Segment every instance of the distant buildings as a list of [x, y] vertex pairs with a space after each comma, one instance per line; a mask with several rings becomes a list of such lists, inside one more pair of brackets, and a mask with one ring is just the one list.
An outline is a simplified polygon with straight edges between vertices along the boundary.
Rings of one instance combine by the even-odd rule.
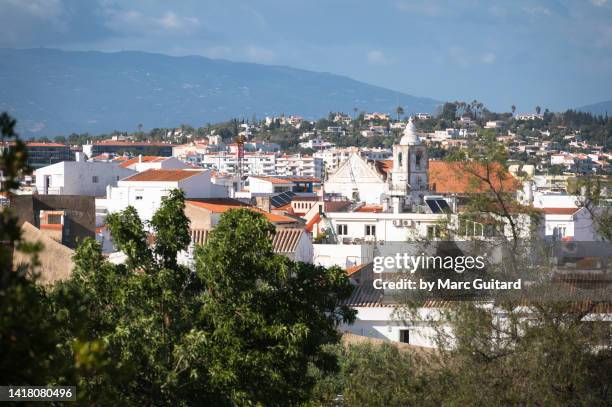
[[73, 160], [73, 156], [70, 149], [67, 145], [56, 143], [28, 142], [30, 143], [26, 143], [26, 147], [28, 155], [28, 165], [33, 168], [37, 168], [65, 161]]
[[113, 140], [105, 140], [103, 141], [83, 145], [83, 152], [90, 158], [105, 153], [113, 153], [123, 155], [127, 154], [136, 155], [154, 155], [168, 157], [172, 156], [174, 144], [155, 142], [137, 142]]

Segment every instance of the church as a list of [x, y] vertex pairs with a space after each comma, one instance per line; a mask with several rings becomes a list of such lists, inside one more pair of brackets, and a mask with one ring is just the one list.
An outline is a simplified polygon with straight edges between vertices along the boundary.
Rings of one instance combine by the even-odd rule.
[[384, 213], [391, 210], [395, 213], [410, 212], [413, 207], [423, 203], [423, 198], [429, 191], [429, 163], [427, 147], [423, 145], [417, 135], [414, 123], [410, 118], [399, 143], [393, 146], [393, 160], [369, 161], [354, 153], [324, 182], [324, 190], [325, 194], [338, 194], [357, 202], [363, 202], [367, 204], [382, 205]]

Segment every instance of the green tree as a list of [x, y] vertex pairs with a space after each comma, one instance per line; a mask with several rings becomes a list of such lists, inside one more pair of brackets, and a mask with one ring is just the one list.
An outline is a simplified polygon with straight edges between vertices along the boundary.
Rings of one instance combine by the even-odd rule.
[[[56, 327], [58, 323], [53, 314], [48, 311], [49, 304], [45, 291], [35, 284], [37, 260], [36, 254], [42, 248], [40, 244], [24, 241], [16, 219], [10, 207], [0, 207], [0, 383], [19, 385], [45, 385], [53, 380], [54, 374], [63, 374], [63, 362], [57, 348]], [[18, 178], [27, 170], [27, 152], [25, 146], [14, 130], [16, 121], [3, 112], [0, 116], [0, 128], [1, 132], [0, 145], [9, 144], [9, 148], [3, 149], [0, 158], [0, 172], [5, 177], [0, 192], [10, 197], [12, 191], [19, 186]], [[22, 264], [14, 264], [13, 258], [14, 251], [19, 251], [32, 256], [31, 262]]]
[[335, 357], [324, 349], [324, 345], [337, 343], [340, 335], [337, 330], [339, 323], [353, 322], [354, 312], [347, 307], [338, 305], [350, 296], [352, 288], [343, 270], [336, 267], [327, 268], [291, 261], [283, 256], [274, 254], [270, 238], [275, 229], [261, 214], [245, 209], [226, 212], [212, 233], [206, 246], [198, 248], [196, 256], [196, 268], [198, 276], [206, 289], [199, 324], [210, 328], [202, 333], [201, 346], [206, 346], [209, 358], [212, 385], [229, 396], [232, 402], [239, 405], [291, 405], [307, 401], [315, 379], [306, 373], [310, 364], [326, 371], [335, 367]]
[[400, 121], [400, 116], [404, 114], [404, 110], [402, 106], [398, 106], [395, 111], [397, 115], [397, 120]]

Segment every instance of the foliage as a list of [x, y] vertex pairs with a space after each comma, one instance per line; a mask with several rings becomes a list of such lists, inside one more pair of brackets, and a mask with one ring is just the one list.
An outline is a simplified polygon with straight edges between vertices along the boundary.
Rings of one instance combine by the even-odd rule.
[[274, 233], [274, 229], [261, 214], [245, 209], [228, 211], [212, 233], [207, 245], [198, 249], [196, 259], [197, 274], [208, 291], [203, 297], [200, 324], [209, 328], [201, 342], [209, 344], [211, 383], [232, 398], [232, 402], [241, 405], [252, 403], [264, 405], [290, 405], [307, 400], [314, 381], [307, 373], [308, 364], [312, 364], [325, 371], [334, 368], [334, 358], [321, 347], [339, 340], [337, 328], [341, 322], [352, 322], [355, 312], [344, 306], [337, 306], [351, 294], [352, 288], [343, 271], [337, 267], [327, 268], [291, 261], [283, 256], [274, 254], [269, 237]]
[[[48, 383], [55, 374], [62, 374], [62, 362], [56, 348], [55, 327], [57, 323], [53, 315], [49, 315], [47, 298], [43, 289], [35, 284], [37, 259], [35, 254], [41, 249], [41, 245], [25, 242], [22, 238], [19, 226], [9, 207], [2, 207], [0, 214], [0, 384], [19, 384]], [[14, 131], [15, 121], [4, 112], [0, 116], [1, 139], [0, 144], [10, 143], [10, 147], [3, 150], [0, 160], [0, 172], [4, 177], [4, 184], [0, 192], [10, 197], [11, 190], [18, 186], [18, 177], [26, 171], [27, 154], [25, 146]], [[14, 249], [33, 256], [30, 264], [13, 264], [13, 253]]]

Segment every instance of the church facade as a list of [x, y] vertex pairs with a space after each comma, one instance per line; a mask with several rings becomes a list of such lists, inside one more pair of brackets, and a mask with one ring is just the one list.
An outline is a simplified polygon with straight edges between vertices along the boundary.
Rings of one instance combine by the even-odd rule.
[[392, 207], [394, 213], [398, 213], [408, 210], [413, 206], [423, 203], [423, 196], [427, 194], [429, 185], [428, 178], [429, 163], [427, 149], [421, 142], [417, 134], [411, 117], [399, 143], [393, 146], [393, 160], [368, 161], [357, 154], [353, 154], [324, 182], [324, 192], [330, 194], [339, 194], [357, 202], [363, 202], [367, 204], [382, 205], [385, 211]]

